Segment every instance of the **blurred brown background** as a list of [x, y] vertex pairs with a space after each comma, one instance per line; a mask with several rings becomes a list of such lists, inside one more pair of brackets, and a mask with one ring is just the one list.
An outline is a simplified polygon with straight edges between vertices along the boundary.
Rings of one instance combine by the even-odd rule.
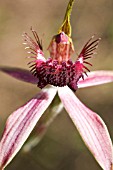
[[[31, 34], [30, 29], [31, 25], [38, 32], [39, 36], [43, 39], [43, 43], [45, 54], [48, 58], [49, 54], [46, 50], [52, 37], [58, 30], [62, 22], [65, 12], [68, 0], [18, 0], [0, 0], [0, 65], [14, 66], [28, 69], [27, 62], [29, 61], [25, 58], [27, 55], [22, 44], [22, 39], [21, 34], [25, 31]], [[101, 169], [85, 146], [67, 114], [64, 110], [55, 120], [51, 125], [42, 141], [33, 149], [28, 153], [19, 152], [19, 153], [7, 168], [9, 170], [31, 170], [29, 169], [38, 170], [91, 170], [99, 170]], [[90, 70], [113, 70], [113, 0], [97, 0], [93, 1], [87, 0], [80, 0], [75, 2], [72, 14], [72, 18], [71, 20], [73, 31], [72, 35], [76, 51], [78, 54], [86, 41], [94, 34], [102, 38], [101, 42], [98, 49], [98, 55], [92, 59], [93, 66]], [[8, 115], [36, 94], [39, 89], [35, 86], [14, 79], [0, 72], [0, 133], [1, 135]], [[77, 95], [83, 102], [102, 117], [106, 123], [110, 132], [110, 133], [113, 140], [113, 83], [110, 84], [77, 90]]]

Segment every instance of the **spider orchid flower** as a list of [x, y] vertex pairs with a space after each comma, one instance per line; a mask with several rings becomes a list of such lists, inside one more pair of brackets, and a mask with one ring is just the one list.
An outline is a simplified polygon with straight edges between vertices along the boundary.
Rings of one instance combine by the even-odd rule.
[[[86, 71], [90, 70], [84, 65], [92, 65], [86, 60], [93, 56], [96, 49], [98, 45], [100, 38], [96, 39], [92, 36], [83, 48], [76, 61], [74, 63], [71, 59], [72, 53], [74, 53], [74, 48], [73, 43], [71, 37], [71, 32], [70, 17], [74, 0], [70, 0], [67, 8], [63, 23], [58, 31], [57, 35], [53, 36], [52, 40], [48, 48], [50, 55], [50, 59], [45, 59], [43, 51], [42, 44], [36, 32], [32, 28], [31, 30], [35, 39], [34, 41], [26, 32], [24, 35], [25, 44], [29, 45], [26, 48], [30, 49], [30, 53], [32, 56], [28, 57], [33, 59], [33, 61], [29, 62], [31, 70], [31, 72], [23, 69], [6, 67], [1, 67], [0, 70], [20, 80], [34, 84], [37, 84], [38, 87], [42, 89], [39, 93], [24, 105], [11, 114], [7, 120], [0, 144], [0, 169], [4, 169], [11, 161], [18, 152], [45, 111], [49, 106], [57, 93], [63, 105], [79, 132], [82, 138], [86, 145], [93, 155], [102, 169], [107, 170], [113, 170], [113, 149], [112, 144], [109, 133], [105, 124], [98, 114], [97, 114], [88, 108], [76, 97], [75, 93], [77, 88], [81, 88], [111, 82], [113, 81], [113, 71], [97, 71], [89, 73], [87, 78]], [[44, 133], [44, 131], [59, 112], [59, 110], [46, 120], [42, 122], [43, 127], [39, 134]], [[44, 87], [49, 84], [50, 88]]]

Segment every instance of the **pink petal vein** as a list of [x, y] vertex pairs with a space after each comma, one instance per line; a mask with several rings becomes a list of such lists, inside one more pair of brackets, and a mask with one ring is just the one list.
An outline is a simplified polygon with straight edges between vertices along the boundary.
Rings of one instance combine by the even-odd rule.
[[0, 167], [2, 168], [6, 167], [6, 166], [13, 158], [21, 148], [24, 143], [30, 134], [37, 122], [40, 118], [41, 116], [50, 104], [52, 101], [57, 91], [56, 88], [50, 87], [52, 88], [47, 89], [47, 88], [43, 90], [39, 93], [33, 98], [23, 106], [18, 109], [10, 115], [6, 123], [5, 129], [0, 143]]
[[111, 170], [113, 162], [113, 150], [111, 140], [106, 126], [102, 119], [101, 119], [99, 115], [92, 111], [88, 108], [82, 103], [79, 100], [75, 95], [68, 87], [63, 87], [65, 88], [59, 88], [58, 92], [61, 99], [64, 105], [64, 106], [72, 120], [74, 124], [77, 128], [85, 143], [97, 161], [104, 170]]
[[86, 78], [84, 80], [80, 79], [80, 81], [78, 83], [78, 87], [81, 88], [92, 86], [99, 85], [111, 82], [113, 82], [113, 71], [95, 71], [88, 73], [88, 77], [84, 77]]

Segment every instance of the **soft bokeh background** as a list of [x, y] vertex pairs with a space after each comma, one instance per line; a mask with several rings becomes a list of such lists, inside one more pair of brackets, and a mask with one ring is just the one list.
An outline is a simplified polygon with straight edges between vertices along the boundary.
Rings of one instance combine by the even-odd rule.
[[[25, 57], [27, 56], [23, 46], [21, 34], [25, 31], [31, 34], [30, 29], [31, 26], [36, 29], [39, 35], [43, 40], [43, 44], [46, 56], [50, 55], [46, 50], [52, 37], [57, 31], [62, 22], [67, 4], [68, 0], [18, 0], [0, 0], [0, 65], [14, 66], [28, 69], [27, 63], [28, 61]], [[7, 168], [9, 170], [31, 170], [29, 169], [38, 170], [91, 170], [99, 170], [101, 169], [85, 146], [78, 133], [72, 123], [65, 110], [63, 111], [50, 126], [45, 136], [37, 146], [29, 152], [25, 154], [22, 149], [19, 153]], [[113, 0], [97, 0], [93, 1], [87, 0], [80, 0], [75, 3], [72, 14], [72, 19], [71, 19], [73, 31], [72, 35], [76, 51], [78, 54], [86, 41], [94, 34], [102, 38], [98, 51], [98, 55], [92, 59], [93, 66], [90, 70], [113, 70]], [[0, 72], [0, 133], [1, 135], [8, 115], [35, 95], [39, 90], [37, 87], [14, 79]], [[83, 102], [93, 110], [99, 113], [106, 123], [110, 132], [112, 140], [113, 138], [113, 83], [110, 84], [78, 90], [77, 95]], [[36, 128], [33, 133], [36, 134]]]

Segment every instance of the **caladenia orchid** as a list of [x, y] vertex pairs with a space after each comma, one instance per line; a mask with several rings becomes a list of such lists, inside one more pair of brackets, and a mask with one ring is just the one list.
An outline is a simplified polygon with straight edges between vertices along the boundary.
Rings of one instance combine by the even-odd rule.
[[[24, 33], [24, 37], [25, 43], [29, 46], [25, 48], [30, 50], [29, 54], [34, 54], [28, 58], [33, 58], [33, 61], [29, 62], [31, 70], [31, 72], [23, 69], [6, 67], [0, 67], [1, 71], [6, 73], [13, 77], [29, 83], [35, 84], [42, 89], [39, 93], [24, 105], [11, 114], [8, 119], [6, 123], [5, 129], [2, 136], [0, 144], [0, 169], [4, 169], [11, 161], [20, 149], [41, 117], [45, 111], [49, 106], [57, 93], [62, 102], [64, 107], [78, 130], [83, 140], [103, 170], [113, 170], [113, 150], [112, 143], [110, 138], [109, 133], [105, 124], [98, 114], [92, 111], [88, 108], [76, 97], [75, 93], [77, 88], [81, 88], [96, 85], [107, 83], [113, 81], [113, 71], [98, 71], [90, 72], [87, 77], [86, 71], [90, 71], [84, 64], [92, 65], [86, 60], [93, 56], [94, 52], [98, 45], [100, 38], [96, 39], [92, 36], [83, 48], [76, 61], [74, 63], [71, 59], [71, 57], [74, 52], [74, 48], [73, 43], [71, 37], [71, 32], [70, 17], [74, 0], [70, 0], [67, 8], [63, 23], [60, 28], [57, 35], [53, 36], [52, 40], [48, 48], [50, 55], [50, 59], [45, 59], [43, 51], [42, 44], [36, 32], [32, 29], [31, 29], [35, 39], [34, 41], [27, 33]], [[62, 106], [61, 104], [56, 107], [61, 109], [56, 112], [41, 123], [41, 129], [39, 135], [43, 134], [47, 128], [53, 120], [58, 114], [61, 110]], [[49, 84], [50, 88], [44, 87]]]

